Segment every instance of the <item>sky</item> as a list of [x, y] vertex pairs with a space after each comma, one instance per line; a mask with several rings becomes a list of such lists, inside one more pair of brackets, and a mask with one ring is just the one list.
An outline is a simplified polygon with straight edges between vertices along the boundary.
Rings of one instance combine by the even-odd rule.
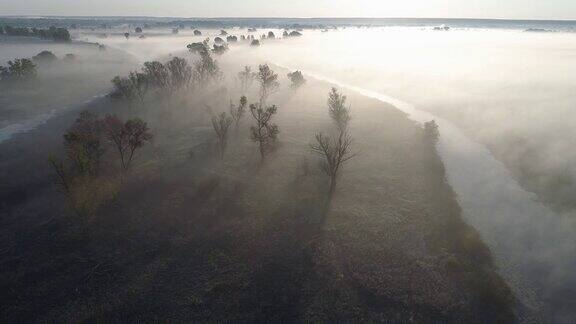
[[497, 18], [520, 19], [576, 19], [576, 0], [281, 0], [111, 0], [0, 0], [0, 15], [26, 15], [99, 16], [152, 16], [175, 17], [367, 17], [371, 18], [384, 17], [446, 18]]

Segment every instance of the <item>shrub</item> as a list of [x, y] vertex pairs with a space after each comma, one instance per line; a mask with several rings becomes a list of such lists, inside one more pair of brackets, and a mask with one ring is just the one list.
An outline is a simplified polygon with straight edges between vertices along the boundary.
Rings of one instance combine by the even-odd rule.
[[260, 41], [256, 39], [252, 39], [250, 46], [254, 46], [255, 47], [260, 46]]

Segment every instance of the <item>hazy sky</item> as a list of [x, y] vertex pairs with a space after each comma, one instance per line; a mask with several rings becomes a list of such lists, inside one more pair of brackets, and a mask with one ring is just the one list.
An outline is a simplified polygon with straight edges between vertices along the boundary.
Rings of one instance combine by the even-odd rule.
[[281, 0], [119, 0], [0, 0], [0, 15], [113, 15], [146, 16], [203, 17], [448, 17], [493, 18], [538, 19], [576, 19], [576, 0]]

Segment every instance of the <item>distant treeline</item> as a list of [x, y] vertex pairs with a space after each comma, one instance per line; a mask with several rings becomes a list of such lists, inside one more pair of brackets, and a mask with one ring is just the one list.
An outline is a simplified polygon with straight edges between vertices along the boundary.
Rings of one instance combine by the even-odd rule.
[[71, 42], [71, 37], [69, 31], [65, 28], [58, 28], [53, 26], [46, 29], [31, 28], [25, 27], [13, 27], [9, 25], [0, 26], [0, 34], [11, 36], [15, 36], [38, 37], [44, 39], [49, 39], [53, 40], [57, 42]]

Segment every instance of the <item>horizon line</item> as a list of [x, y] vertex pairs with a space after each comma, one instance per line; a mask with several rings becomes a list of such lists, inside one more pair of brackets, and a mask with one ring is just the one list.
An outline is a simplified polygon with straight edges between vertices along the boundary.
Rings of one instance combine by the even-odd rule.
[[310, 19], [360, 19], [364, 20], [387, 19], [421, 19], [438, 20], [442, 19], [447, 20], [472, 20], [505, 21], [553, 21], [576, 22], [576, 18], [565, 19], [559, 18], [549, 19], [551, 18], [483, 18], [461, 17], [352, 17], [298, 17], [276, 16], [257, 17], [239, 16], [208, 16], [204, 17], [182, 16], [159, 16], [137, 15], [44, 15], [40, 14], [28, 15], [24, 14], [6, 15], [0, 14], [0, 18], [153, 18], [176, 19], [208, 19], [212, 20], [223, 19], [299, 19], [303, 20]]

